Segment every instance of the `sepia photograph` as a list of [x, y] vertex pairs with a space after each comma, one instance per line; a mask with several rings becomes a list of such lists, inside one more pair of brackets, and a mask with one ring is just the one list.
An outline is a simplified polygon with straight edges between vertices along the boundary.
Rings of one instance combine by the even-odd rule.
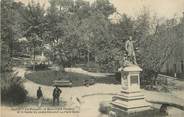
[[1, 52], [0, 65], [1, 66], [0, 73], [1, 92], [0, 109], [1, 117], [101, 117], [184, 117], [184, 0], [0, 0], [1, 7], [0, 14], [1, 33], [0, 48]]

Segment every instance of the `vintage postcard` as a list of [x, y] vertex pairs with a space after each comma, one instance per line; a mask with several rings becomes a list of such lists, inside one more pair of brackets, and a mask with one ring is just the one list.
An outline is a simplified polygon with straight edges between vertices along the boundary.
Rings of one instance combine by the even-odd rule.
[[94, 117], [184, 117], [184, 0], [0, 0], [1, 6], [1, 71], [1, 103], [0, 107], [1, 117]]

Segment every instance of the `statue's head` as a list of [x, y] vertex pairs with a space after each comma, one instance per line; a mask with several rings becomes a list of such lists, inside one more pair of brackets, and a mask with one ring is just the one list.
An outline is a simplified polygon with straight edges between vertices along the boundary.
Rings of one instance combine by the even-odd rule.
[[128, 36], [130, 37], [127, 39], [131, 41], [132, 40], [132, 36]]

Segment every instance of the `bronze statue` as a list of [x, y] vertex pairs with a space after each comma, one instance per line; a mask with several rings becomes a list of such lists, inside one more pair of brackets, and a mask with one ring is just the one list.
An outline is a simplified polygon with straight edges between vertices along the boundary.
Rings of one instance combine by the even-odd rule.
[[127, 59], [130, 63], [135, 64], [137, 64], [135, 55], [133, 43], [132, 38], [132, 36], [129, 36], [129, 37], [125, 44], [125, 48], [127, 55]]

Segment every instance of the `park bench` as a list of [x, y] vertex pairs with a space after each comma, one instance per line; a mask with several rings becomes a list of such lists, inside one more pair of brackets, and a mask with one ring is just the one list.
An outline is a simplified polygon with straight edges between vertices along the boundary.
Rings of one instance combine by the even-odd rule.
[[160, 110], [162, 110], [164, 107], [166, 109], [168, 106], [177, 108], [181, 110], [184, 110], [184, 104], [180, 102], [183, 102], [181, 101], [177, 102], [179, 101], [173, 97], [173, 99], [172, 100], [164, 99], [166, 100], [157, 99], [151, 100], [147, 100], [148, 102], [157, 104], [161, 104]]
[[148, 90], [155, 90], [159, 91], [163, 90], [167, 92], [169, 91], [169, 87], [170, 87], [174, 86], [174, 82], [176, 79], [177, 78], [173, 77], [161, 74], [158, 74], [157, 78], [154, 85], [149, 85], [151, 84], [145, 86], [147, 87], [144, 87]]
[[72, 87], [72, 82], [69, 80], [54, 80], [53, 82], [53, 86], [64, 87]]
[[95, 83], [95, 79], [86, 79], [88, 80], [83, 80], [83, 85], [87, 86], [92, 85], [96, 84]]
[[161, 74], [158, 74], [156, 82], [156, 84], [160, 85], [161, 84], [172, 85], [173, 81], [177, 79], [174, 77], [169, 76]]

